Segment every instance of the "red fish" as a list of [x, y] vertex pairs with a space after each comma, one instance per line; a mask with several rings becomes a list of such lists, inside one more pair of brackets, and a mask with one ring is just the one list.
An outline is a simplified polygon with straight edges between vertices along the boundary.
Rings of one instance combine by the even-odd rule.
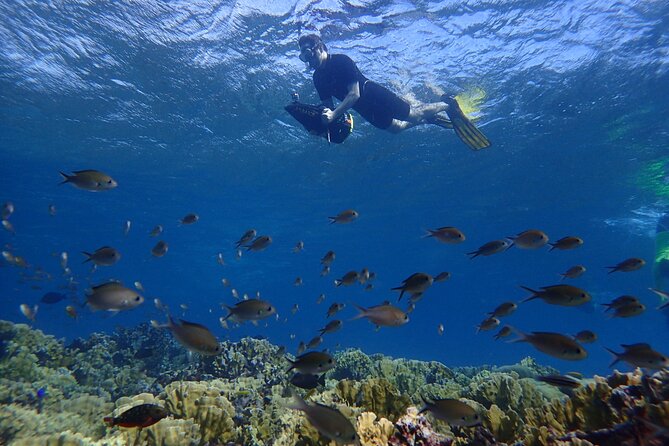
[[152, 425], [169, 415], [166, 409], [154, 404], [144, 404], [133, 407], [116, 417], [106, 417], [102, 420], [112, 426], [118, 426], [128, 428], [136, 428], [134, 427], [144, 428]]

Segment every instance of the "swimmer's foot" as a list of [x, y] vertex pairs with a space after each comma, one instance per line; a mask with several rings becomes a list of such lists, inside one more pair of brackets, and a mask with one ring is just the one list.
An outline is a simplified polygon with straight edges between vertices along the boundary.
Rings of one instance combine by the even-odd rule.
[[485, 136], [466, 116], [462, 111], [454, 97], [445, 94], [441, 96], [441, 100], [449, 105], [449, 107], [446, 112], [450, 120], [451, 126], [455, 131], [459, 138], [469, 147], [474, 150], [478, 150], [489, 147], [491, 143]]

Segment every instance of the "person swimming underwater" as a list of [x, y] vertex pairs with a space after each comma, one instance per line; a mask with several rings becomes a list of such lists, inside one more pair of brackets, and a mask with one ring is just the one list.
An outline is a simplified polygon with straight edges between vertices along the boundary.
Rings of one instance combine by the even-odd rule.
[[[330, 124], [351, 108], [357, 112], [375, 127], [396, 133], [421, 124], [432, 124], [455, 130], [460, 139], [472, 149], [477, 150], [488, 147], [492, 144], [473, 124], [463, 113], [454, 97], [443, 94], [440, 102], [426, 104], [412, 105], [385, 87], [368, 79], [362, 74], [353, 60], [342, 54], [330, 54], [320, 37], [314, 34], [300, 36], [299, 42], [300, 52], [299, 58], [314, 70], [313, 79], [314, 85], [325, 108], [321, 117], [324, 124]], [[332, 97], [336, 98], [341, 102], [335, 107]], [[439, 113], [446, 112], [449, 119]]]

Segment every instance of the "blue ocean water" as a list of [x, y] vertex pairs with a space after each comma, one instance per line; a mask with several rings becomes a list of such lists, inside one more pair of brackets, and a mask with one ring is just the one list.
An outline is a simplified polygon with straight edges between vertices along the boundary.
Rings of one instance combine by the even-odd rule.
[[[326, 322], [325, 313], [331, 302], [346, 302], [343, 330], [325, 337], [324, 347], [334, 350], [349, 347], [396, 356], [440, 361], [450, 366], [514, 363], [529, 355], [565, 371], [606, 374], [612, 356], [603, 348], [648, 341], [658, 351], [669, 352], [668, 315], [655, 310], [660, 300], [651, 292], [656, 222], [669, 208], [669, 6], [660, 1], [442, 1], [158, 1], [101, 3], [82, 1], [0, 2], [0, 200], [13, 202], [17, 211], [9, 218], [16, 231], [0, 233], [3, 249], [26, 258], [32, 269], [0, 264], [0, 318], [26, 323], [18, 305], [38, 303], [42, 295], [65, 284], [57, 255], [68, 251], [70, 268], [79, 283], [76, 300], [83, 303], [85, 289], [109, 279], [143, 283], [147, 300], [140, 308], [111, 317], [80, 308], [77, 322], [64, 313], [68, 301], [40, 306], [34, 326], [58, 337], [71, 338], [163, 318], [151, 301], [159, 297], [178, 317], [208, 325], [221, 340], [262, 335], [294, 352], [299, 340], [309, 341]], [[485, 91], [477, 122], [494, 145], [477, 153], [466, 148], [450, 130], [424, 126], [393, 136], [357, 119], [354, 134], [340, 146], [307, 134], [283, 109], [295, 90], [305, 102], [317, 102], [310, 72], [298, 58], [297, 38], [310, 31], [320, 33], [332, 52], [350, 55], [365, 75], [408, 97], [434, 102], [441, 92]], [[535, 288], [558, 283], [559, 273], [580, 262], [589, 270], [573, 283], [591, 292], [595, 305], [567, 309], [532, 300], [504, 321], [522, 330], [571, 333], [590, 328], [600, 336], [583, 362], [565, 362], [537, 352], [529, 345], [493, 341], [491, 332], [475, 334], [475, 326], [501, 302], [529, 296], [519, 285]], [[349, 321], [356, 314], [352, 302], [367, 306], [398, 298], [391, 288], [416, 271], [453, 273], [451, 280], [431, 286], [404, 327], [375, 329], [363, 320]], [[518, 250], [472, 260], [465, 255], [483, 243], [531, 228], [543, 229], [553, 241], [570, 234], [584, 238], [585, 246], [572, 251]], [[220, 327], [221, 304], [234, 305], [231, 288], [272, 301], [281, 316], [258, 326]], [[60, 184], [60, 172], [99, 168], [120, 183], [115, 190], [93, 193]], [[649, 309], [631, 319], [607, 319], [599, 304], [623, 294], [636, 295]], [[275, 240], [267, 250], [235, 257], [234, 243], [249, 227]], [[122, 261], [91, 273], [82, 253], [108, 244], [120, 250]], [[360, 286], [334, 287], [333, 279], [365, 266], [378, 275], [371, 292]], [[422, 237], [426, 228], [455, 225], [467, 235], [464, 244], [446, 245]], [[642, 257], [649, 263], [638, 272], [609, 274], [605, 268], [629, 257]], [[170, 251], [158, 260], [149, 253], [156, 240], [147, 234], [160, 223]], [[357, 209], [361, 217], [349, 225], [330, 225], [327, 217], [349, 208]], [[328, 249], [338, 254], [329, 276], [321, 278], [319, 260]], [[37, 265], [54, 275], [52, 281], [29, 281]], [[191, 211], [201, 216], [196, 225], [180, 226], [178, 220]], [[306, 245], [302, 253], [290, 252], [299, 239]], [[128, 236], [122, 234], [125, 220], [133, 222]], [[226, 265], [217, 264], [217, 253], [223, 252]]]

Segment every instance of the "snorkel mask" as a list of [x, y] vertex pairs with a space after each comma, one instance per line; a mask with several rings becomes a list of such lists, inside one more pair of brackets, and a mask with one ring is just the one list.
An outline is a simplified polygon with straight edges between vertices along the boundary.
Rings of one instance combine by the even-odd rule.
[[317, 47], [314, 46], [310, 47], [306, 47], [300, 48], [300, 51], [299, 58], [302, 62], [309, 63], [315, 56], [315, 52], [316, 48]]

